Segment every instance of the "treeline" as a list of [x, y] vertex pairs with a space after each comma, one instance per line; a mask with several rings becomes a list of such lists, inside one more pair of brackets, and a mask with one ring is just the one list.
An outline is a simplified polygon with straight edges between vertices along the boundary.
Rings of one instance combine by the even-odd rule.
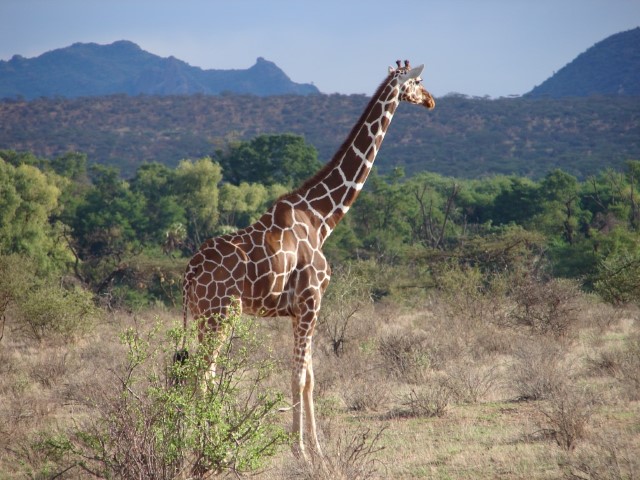
[[[13, 151], [0, 151], [0, 256], [28, 256], [38, 272], [63, 276], [69, 283], [80, 282], [110, 305], [142, 305], [151, 302], [180, 303], [180, 279], [186, 260], [205, 238], [246, 226], [257, 219], [277, 198], [320, 168], [316, 149], [298, 135], [260, 135], [248, 141], [234, 141], [210, 157], [181, 161], [174, 169], [156, 162], [140, 165], [130, 179], [124, 180], [116, 169], [88, 163], [87, 155], [71, 152], [51, 159]], [[383, 273], [387, 267], [395, 268], [393, 276], [374, 275], [373, 293], [381, 298], [395, 291], [416, 292], [438, 287], [433, 272], [453, 266], [469, 266], [489, 273], [525, 268], [531, 275], [572, 278], [614, 303], [640, 300], [640, 161], [628, 160], [622, 170], [604, 170], [583, 180], [556, 168], [537, 181], [525, 177], [499, 175], [478, 179], [453, 178], [427, 172], [406, 177], [400, 168], [382, 176], [374, 171], [360, 197], [324, 247], [334, 266], [362, 259], [370, 268]]]
[[[256, 97], [243, 95], [158, 97], [117, 95], [104, 97], [0, 102], [0, 148], [31, 152], [39, 156], [54, 158], [72, 150], [86, 153], [91, 163], [117, 166], [125, 178], [132, 178], [143, 163], [157, 162], [176, 169], [179, 158], [202, 158], [233, 141], [249, 141], [257, 135], [290, 132], [299, 135], [316, 148], [320, 161], [329, 160], [358, 118], [368, 100], [366, 95], [333, 95]], [[608, 168], [623, 170], [625, 159], [640, 158], [640, 97], [603, 97], [548, 99], [504, 98], [494, 100], [450, 95], [438, 99], [437, 109], [428, 113], [405, 104], [397, 113], [377, 163], [382, 174], [401, 166], [410, 175], [426, 170], [448, 176], [467, 178], [498, 174], [513, 174], [538, 179], [555, 167], [582, 179]]]

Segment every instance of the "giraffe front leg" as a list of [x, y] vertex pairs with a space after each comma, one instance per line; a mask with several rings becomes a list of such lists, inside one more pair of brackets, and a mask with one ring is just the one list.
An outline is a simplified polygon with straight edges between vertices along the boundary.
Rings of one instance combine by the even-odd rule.
[[313, 393], [315, 383], [313, 370], [312, 359], [310, 353], [306, 369], [306, 382], [303, 391], [303, 399], [305, 422], [305, 431], [308, 436], [307, 441], [312, 449], [312, 453], [316, 456], [322, 458], [322, 451], [318, 440], [315, 416]]
[[[311, 364], [311, 334], [315, 317], [313, 316], [309, 321], [302, 317], [298, 319], [294, 318], [294, 343], [292, 377], [293, 426], [292, 431], [294, 438], [293, 450], [295, 455], [307, 459], [305, 443], [313, 442], [314, 450], [317, 443], [315, 436], [315, 419], [313, 415], [313, 404], [308, 402], [313, 390], [313, 372], [309, 377], [309, 368]], [[305, 434], [309, 434], [311, 438], [305, 438]], [[313, 431], [309, 428], [313, 424]]]
[[306, 378], [306, 373], [304, 367], [297, 361], [297, 347], [294, 351], [294, 355], [291, 384], [292, 392], [293, 416], [292, 433], [293, 439], [292, 450], [295, 456], [307, 459], [304, 443], [303, 427], [303, 394]]
[[306, 450], [306, 445], [310, 446], [312, 455], [321, 457], [322, 454], [317, 435], [313, 398], [314, 378], [312, 363], [312, 334], [315, 321], [315, 314], [309, 316], [310, 320], [305, 321], [304, 317], [300, 319], [300, 323], [294, 327], [294, 348], [292, 378], [293, 424], [292, 432], [295, 438], [293, 447], [294, 453], [307, 459]]

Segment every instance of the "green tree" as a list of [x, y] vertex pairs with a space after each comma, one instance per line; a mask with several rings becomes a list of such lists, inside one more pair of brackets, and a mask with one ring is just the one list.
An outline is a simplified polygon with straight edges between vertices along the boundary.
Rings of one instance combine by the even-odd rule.
[[78, 259], [82, 261], [82, 274], [79, 269], [75, 272], [98, 291], [102, 291], [114, 278], [123, 273], [128, 259], [140, 250], [141, 244], [139, 232], [145, 231], [147, 223], [144, 198], [139, 194], [132, 192], [128, 183], [120, 178], [117, 170], [97, 165], [92, 168], [94, 183], [81, 204], [78, 207], [72, 225], [74, 241], [73, 245]]
[[289, 190], [284, 186], [279, 184], [267, 186], [260, 183], [252, 183], [242, 182], [238, 185], [225, 183], [220, 186], [219, 192], [220, 226], [225, 227], [242, 228], [256, 221], [275, 201], [278, 198]]
[[582, 211], [579, 204], [579, 183], [575, 177], [559, 169], [555, 169], [547, 175], [540, 183], [540, 198], [542, 211], [535, 220], [538, 228], [552, 235], [561, 236], [568, 244], [573, 244], [582, 215]]
[[52, 160], [48, 165], [59, 175], [77, 182], [88, 182], [87, 155], [79, 152], [68, 152]]
[[357, 236], [361, 239], [363, 247], [378, 258], [390, 262], [396, 261], [404, 246], [410, 242], [411, 234], [411, 228], [403, 213], [403, 204], [406, 199], [400, 180], [404, 174], [402, 170], [398, 170], [386, 176], [379, 176], [375, 169], [370, 174], [367, 186], [355, 203], [351, 213], [356, 225], [355, 229]]
[[63, 183], [61, 178], [53, 173], [44, 173], [34, 166], [24, 163], [14, 166], [0, 158], [0, 254], [20, 253], [36, 260], [40, 268], [45, 269], [59, 268], [72, 260], [70, 252], [61, 240], [61, 225], [51, 224], [49, 219], [60, 210], [59, 200], [61, 192], [58, 184]]
[[181, 161], [176, 170], [176, 193], [179, 203], [185, 210], [187, 221], [187, 233], [190, 243], [197, 248], [206, 238], [214, 234], [219, 218], [219, 211], [218, 206], [219, 198], [218, 185], [222, 178], [222, 170], [219, 164], [213, 162], [208, 156], [195, 161], [187, 160]]
[[640, 230], [640, 189], [638, 188], [640, 185], [640, 161], [634, 160], [630, 160], [626, 162], [626, 176], [628, 184], [627, 195], [630, 209], [629, 218], [629, 224], [632, 229], [636, 231]]
[[148, 163], [138, 168], [134, 177], [130, 182], [132, 192], [141, 195], [145, 200], [145, 209], [144, 213], [147, 220], [144, 229], [140, 231], [140, 237], [146, 242], [157, 244], [164, 242], [169, 231], [175, 230], [177, 224], [186, 224], [186, 215], [185, 208], [181, 205], [176, 192], [176, 171], [158, 163]]
[[264, 185], [282, 184], [290, 188], [296, 186], [320, 169], [321, 164], [318, 160], [316, 149], [311, 145], [306, 143], [303, 137], [292, 134], [284, 134], [272, 135], [260, 135], [249, 141], [232, 142], [226, 152], [218, 151], [217, 156], [223, 169], [225, 179], [238, 186], [241, 182], [254, 183], [260, 183]]
[[521, 225], [525, 225], [541, 210], [539, 199], [538, 185], [534, 182], [526, 178], [513, 176], [509, 178], [509, 184], [495, 197], [491, 211], [491, 220], [496, 225], [505, 225], [511, 223], [515, 223]]

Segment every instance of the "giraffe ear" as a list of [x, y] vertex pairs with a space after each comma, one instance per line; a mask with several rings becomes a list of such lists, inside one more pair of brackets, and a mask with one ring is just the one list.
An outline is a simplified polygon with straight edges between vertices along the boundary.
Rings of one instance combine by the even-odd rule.
[[422, 72], [424, 68], [424, 64], [423, 64], [411, 69], [407, 76], [410, 78], [415, 78], [419, 77]]

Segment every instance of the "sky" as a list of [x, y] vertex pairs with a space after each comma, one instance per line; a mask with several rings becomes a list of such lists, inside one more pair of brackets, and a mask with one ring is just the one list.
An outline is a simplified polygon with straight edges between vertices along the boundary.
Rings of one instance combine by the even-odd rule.
[[118, 40], [131, 40], [148, 52], [164, 57], [172, 56], [204, 69], [246, 69], [255, 64], [258, 56], [276, 63], [295, 83], [313, 83], [323, 93], [372, 94], [396, 59], [409, 59], [413, 65], [425, 64], [424, 85], [436, 97], [452, 93], [495, 97], [525, 94], [594, 44], [613, 34], [640, 26], [640, 0], [222, 0], [0, 0], [0, 60], [9, 60], [15, 53], [28, 58], [78, 42], [111, 43]]

